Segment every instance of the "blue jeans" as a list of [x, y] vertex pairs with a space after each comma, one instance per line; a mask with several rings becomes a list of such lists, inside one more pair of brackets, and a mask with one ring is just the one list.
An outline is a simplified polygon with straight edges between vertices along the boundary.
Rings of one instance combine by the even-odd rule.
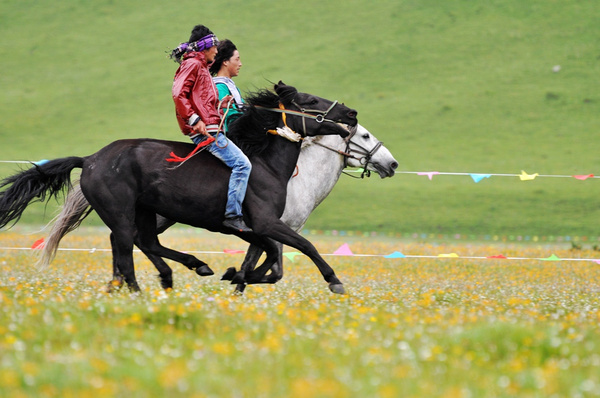
[[[232, 169], [232, 172], [229, 180], [227, 201], [225, 214], [225, 218], [242, 216], [242, 203], [246, 193], [248, 181], [251, 170], [251, 163], [245, 154], [231, 141], [222, 133], [216, 134], [216, 140], [207, 147], [208, 151]], [[192, 141], [197, 144], [202, 140], [203, 136], [199, 135], [192, 138]]]

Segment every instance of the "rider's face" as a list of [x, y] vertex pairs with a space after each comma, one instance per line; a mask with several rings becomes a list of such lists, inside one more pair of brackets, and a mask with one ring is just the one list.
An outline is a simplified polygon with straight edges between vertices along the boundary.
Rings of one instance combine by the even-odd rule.
[[240, 69], [242, 66], [242, 64], [238, 50], [235, 50], [233, 55], [230, 59], [226, 61], [226, 67], [229, 77], [233, 77], [238, 76]]
[[204, 52], [207, 62], [209, 63], [213, 62], [218, 52], [217, 47], [218, 46], [214, 46], [206, 50], [204, 50]]

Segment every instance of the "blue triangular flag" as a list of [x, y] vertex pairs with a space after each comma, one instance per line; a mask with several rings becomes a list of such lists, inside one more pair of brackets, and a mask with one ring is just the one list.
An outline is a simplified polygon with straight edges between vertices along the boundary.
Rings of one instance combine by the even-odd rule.
[[470, 174], [471, 178], [473, 179], [476, 184], [485, 178], [489, 178], [492, 176], [489, 174]]
[[388, 255], [384, 256], [384, 258], [405, 258], [406, 256], [402, 253], [398, 251], [396, 251]]

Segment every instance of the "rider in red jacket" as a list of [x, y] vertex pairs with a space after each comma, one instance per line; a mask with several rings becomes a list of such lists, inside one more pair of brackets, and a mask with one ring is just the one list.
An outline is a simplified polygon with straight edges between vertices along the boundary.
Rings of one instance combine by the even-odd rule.
[[175, 103], [177, 120], [183, 133], [187, 135], [193, 135], [193, 126], [199, 117], [206, 125], [218, 125], [221, 121], [221, 116], [217, 109], [219, 100], [218, 93], [210, 75], [206, 58], [203, 52], [189, 52], [184, 55], [182, 63], [176, 72], [172, 90]]
[[172, 51], [171, 56], [180, 65], [176, 72], [172, 89], [172, 94], [176, 110], [176, 116], [182, 132], [191, 138], [194, 143], [199, 144], [207, 137], [213, 136], [216, 140], [206, 146], [207, 150], [226, 164], [232, 170], [229, 181], [224, 226], [242, 232], [251, 232], [250, 228], [244, 223], [242, 213], [242, 204], [244, 199], [251, 170], [251, 163], [244, 153], [219, 130], [222, 125], [221, 120], [221, 114], [218, 108], [219, 100], [218, 93], [209, 71], [209, 66], [214, 60], [218, 52], [217, 47], [218, 41], [215, 35], [206, 27], [202, 25], [196, 25], [192, 31], [189, 42], [180, 44], [177, 48]]

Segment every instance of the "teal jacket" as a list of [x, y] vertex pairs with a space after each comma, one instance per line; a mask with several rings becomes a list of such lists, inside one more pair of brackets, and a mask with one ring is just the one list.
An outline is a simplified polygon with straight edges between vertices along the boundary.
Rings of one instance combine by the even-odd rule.
[[[239, 105], [237, 101], [233, 101], [231, 106], [227, 113], [226, 119], [224, 125], [225, 131], [228, 131], [228, 124], [232, 122], [236, 119], [242, 114], [242, 110], [240, 109], [240, 105], [244, 103], [243, 99], [241, 97], [241, 93], [237, 87], [234, 88], [237, 90], [237, 96], [233, 94], [227, 84], [216, 81], [216, 85], [218, 92], [219, 102], [228, 95], [232, 95], [242, 102]], [[223, 110], [226, 111], [226, 109]]]

